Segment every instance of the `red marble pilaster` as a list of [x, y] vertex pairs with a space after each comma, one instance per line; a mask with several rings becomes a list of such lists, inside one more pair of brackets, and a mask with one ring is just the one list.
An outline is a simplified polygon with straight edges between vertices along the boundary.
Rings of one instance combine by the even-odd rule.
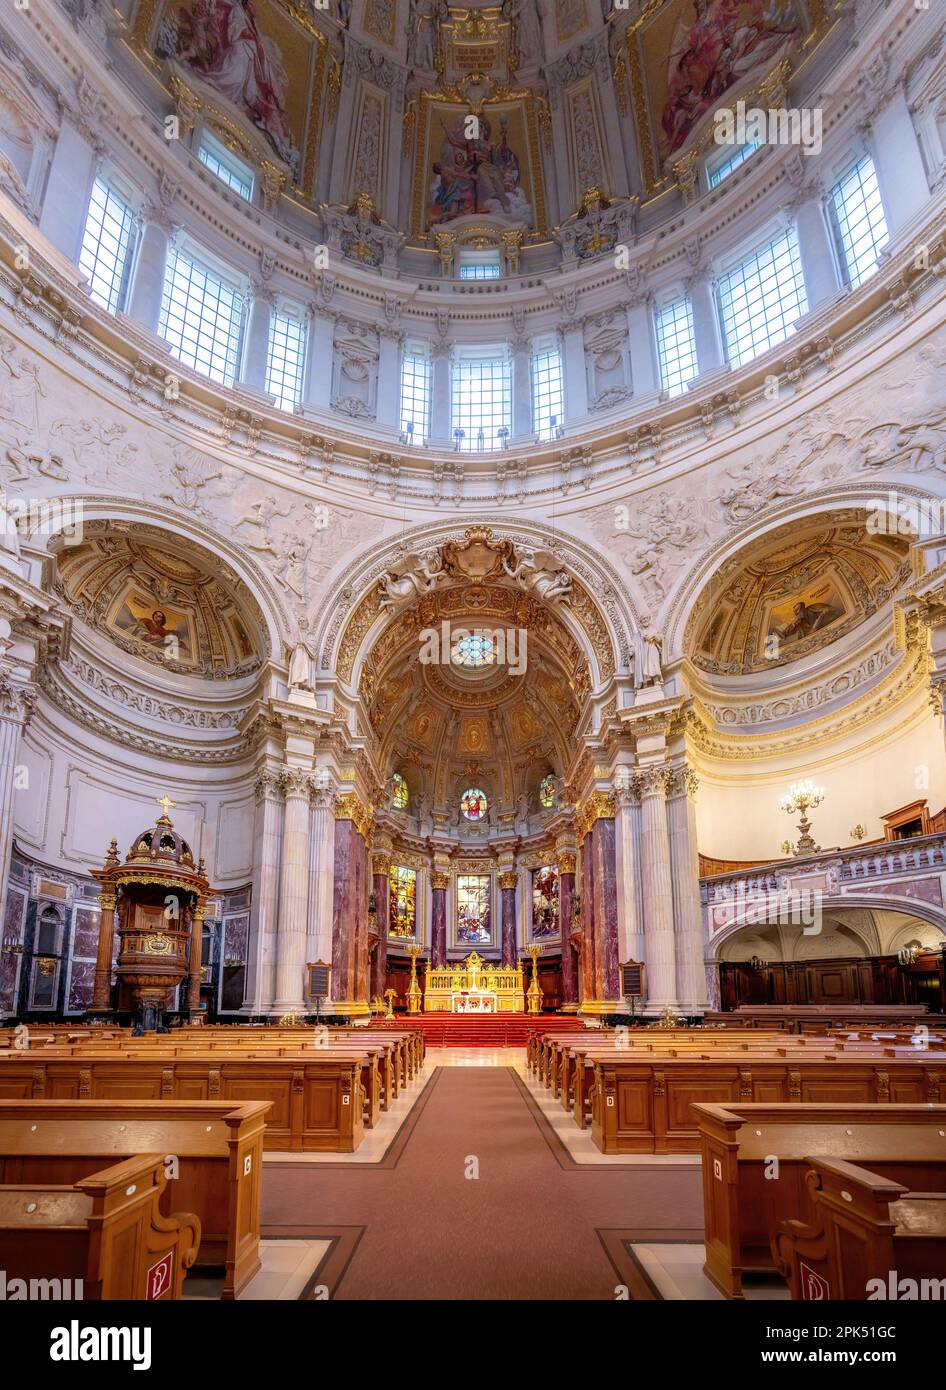
[[383, 997], [387, 984], [387, 947], [390, 901], [389, 876], [387, 870], [378, 870], [378, 862], [376, 859], [373, 877], [373, 889], [376, 905], [375, 923], [379, 937], [377, 945], [371, 957], [370, 998]]
[[575, 885], [575, 872], [560, 872], [559, 881], [560, 916], [562, 944], [562, 964], [563, 1004], [571, 1004], [579, 1002], [578, 960], [577, 953], [569, 941], [573, 927], [573, 897]]
[[516, 874], [512, 872], [500, 874], [499, 879], [501, 899], [501, 945], [502, 951], [501, 962], [504, 967], [515, 968], [518, 962], [516, 935]]
[[431, 876], [432, 895], [431, 930], [431, 951], [430, 968], [435, 969], [446, 966], [447, 954], [446, 905], [446, 895], [449, 879], [447, 874], [434, 871]]
[[366, 845], [354, 822], [348, 819], [335, 819], [333, 932], [331, 992], [333, 1000], [341, 1003], [366, 1002], [368, 982], [367, 916], [370, 867]]

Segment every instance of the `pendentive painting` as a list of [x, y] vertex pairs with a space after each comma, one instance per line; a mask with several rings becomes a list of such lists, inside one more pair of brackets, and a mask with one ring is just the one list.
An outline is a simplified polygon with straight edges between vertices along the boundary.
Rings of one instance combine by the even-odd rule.
[[174, 660], [187, 662], [194, 660], [194, 646], [191, 635], [188, 615], [183, 611], [166, 604], [158, 605], [144, 593], [134, 591], [127, 594], [112, 620], [115, 628], [123, 635]]
[[222, 103], [242, 122], [247, 122], [263, 137], [275, 156], [289, 167], [297, 183], [303, 172], [307, 120], [310, 107], [318, 45], [313, 33], [295, 22], [276, 0], [161, 0], [145, 34], [136, 29], [136, 39], [172, 74], [176, 72], [185, 83], [212, 106]]
[[466, 216], [478, 214], [506, 218], [532, 230], [540, 228], [542, 220], [536, 202], [536, 173], [533, 166], [534, 116], [523, 100], [485, 104], [474, 139], [466, 132], [467, 108], [454, 103], [433, 101], [423, 103], [426, 124], [419, 142], [417, 180], [414, 213], [415, 231], [420, 234]]
[[[641, 133], [648, 147], [642, 153], [655, 176], [685, 147], [731, 91], [740, 87], [745, 91], [752, 77], [761, 79], [781, 57], [791, 57], [814, 25], [802, 0], [670, 0], [647, 22], [640, 24], [629, 36], [629, 55], [645, 97], [648, 133]], [[810, 10], [822, 18], [824, 13], [817, 0], [808, 0]]]
[[558, 939], [560, 932], [559, 897], [559, 875], [555, 865], [546, 865], [532, 871], [532, 939], [549, 940]]

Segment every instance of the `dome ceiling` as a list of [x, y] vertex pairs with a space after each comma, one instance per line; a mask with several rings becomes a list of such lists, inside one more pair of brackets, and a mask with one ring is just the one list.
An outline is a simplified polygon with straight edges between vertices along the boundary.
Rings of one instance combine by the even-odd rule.
[[862, 513], [852, 514], [849, 524], [782, 527], [759, 545], [728, 561], [702, 596], [689, 623], [688, 647], [692, 660], [705, 671], [726, 674], [741, 674], [764, 670], [803, 658], [839, 640], [879, 610], [908, 577], [908, 541], [902, 537], [868, 534]]
[[161, 664], [174, 671], [209, 678], [238, 677], [259, 667], [265, 627], [261, 612], [244, 584], [214, 557], [156, 528], [118, 528], [113, 524], [85, 525], [83, 544], [60, 552], [55, 586], [74, 614], [124, 651], [143, 660]]

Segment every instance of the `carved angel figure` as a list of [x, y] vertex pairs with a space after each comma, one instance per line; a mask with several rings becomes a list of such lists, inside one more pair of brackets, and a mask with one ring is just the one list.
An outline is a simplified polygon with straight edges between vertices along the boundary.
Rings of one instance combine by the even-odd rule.
[[382, 593], [380, 602], [382, 609], [389, 610], [416, 597], [430, 592], [448, 577], [446, 571], [442, 566], [438, 551], [431, 549], [421, 556], [411, 553], [380, 577], [378, 582]]
[[563, 604], [569, 604], [572, 584], [571, 577], [551, 552], [544, 551], [524, 550], [514, 568], [503, 557], [503, 568], [522, 590], [532, 592], [536, 597], [550, 602], [558, 598]]

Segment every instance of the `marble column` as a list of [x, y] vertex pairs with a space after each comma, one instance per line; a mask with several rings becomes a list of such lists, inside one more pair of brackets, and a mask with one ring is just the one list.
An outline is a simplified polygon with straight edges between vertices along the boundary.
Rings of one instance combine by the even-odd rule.
[[871, 151], [875, 166], [888, 227], [893, 237], [922, 209], [929, 199], [930, 193], [917, 135], [902, 83], [899, 83], [885, 106], [871, 118]]
[[241, 380], [247, 386], [259, 392], [266, 392], [272, 314], [275, 294], [263, 283], [254, 279], [249, 300], [249, 309], [247, 322], [246, 343]]
[[641, 801], [641, 866], [645, 937], [645, 953], [648, 1014], [659, 1014], [666, 1006], [677, 1010], [673, 891], [666, 800], [667, 766], [662, 764], [640, 770], [636, 779]]
[[306, 1011], [305, 992], [305, 962], [308, 921], [308, 901], [311, 773], [302, 768], [286, 768], [280, 778], [285, 800], [280, 878], [278, 927], [276, 939], [275, 996], [272, 1010], [278, 1014]]
[[188, 975], [187, 980], [186, 1007], [191, 1022], [201, 1016], [200, 997], [202, 962], [204, 905], [200, 905], [194, 909], [192, 916]]
[[532, 363], [532, 343], [528, 338], [517, 338], [512, 341], [513, 387], [513, 421], [512, 436], [514, 442], [531, 442], [535, 429], [533, 414], [531, 367]]
[[362, 831], [367, 830], [365, 809], [355, 802], [353, 792], [337, 798], [335, 812], [335, 833], [332, 995], [336, 1011], [350, 1016], [369, 1015], [368, 992], [367, 914], [370, 874], [368, 847]]
[[583, 920], [582, 987], [582, 1012], [601, 1014], [617, 1011], [619, 1003], [619, 989], [614, 802], [611, 796], [597, 791], [592, 798], [591, 813], [594, 817], [582, 845]]
[[573, 902], [575, 883], [576, 855], [570, 851], [560, 853], [557, 862], [559, 877], [559, 901], [562, 955], [563, 1009], [573, 1012], [579, 1001], [578, 957], [570, 939], [574, 927]]
[[39, 220], [40, 231], [72, 262], [77, 262], [81, 248], [97, 159], [96, 154], [89, 142], [64, 111], [46, 182], [46, 193]]
[[432, 897], [431, 916], [431, 951], [430, 968], [435, 969], [446, 966], [447, 950], [446, 897], [449, 880], [447, 873], [434, 870], [431, 874], [431, 893]]
[[281, 823], [282, 819], [281, 793], [276, 771], [265, 769], [258, 775], [255, 786], [254, 852], [250, 939], [250, 958], [246, 963], [245, 1001], [250, 1011], [256, 1014], [268, 1013], [272, 1007], [275, 989], [276, 939], [278, 917], [279, 873], [282, 845]]
[[152, 205], [142, 213], [142, 228], [132, 282], [126, 305], [126, 312], [149, 332], [156, 335], [158, 331], [163, 299], [171, 227], [164, 210]]
[[717, 312], [711, 279], [708, 273], [698, 273], [687, 282], [687, 292], [690, 300], [695, 344], [700, 376], [720, 368], [725, 363], [720, 329], [717, 322]]
[[820, 188], [811, 188], [798, 204], [795, 213], [795, 227], [810, 313], [839, 291], [840, 285], [836, 264], [836, 256], [830, 237]]
[[676, 988], [681, 1012], [690, 1016], [702, 1013], [706, 1007], [703, 922], [699, 886], [699, 867], [693, 799], [698, 785], [696, 776], [690, 768], [676, 768], [670, 788], [668, 813], [674, 908]]
[[378, 935], [378, 941], [371, 958], [371, 974], [369, 992], [369, 999], [383, 998], [387, 982], [387, 948], [389, 924], [390, 894], [390, 857], [383, 853], [376, 853], [372, 856], [373, 888], [376, 904], [375, 924]]
[[516, 892], [517, 876], [515, 872], [505, 872], [499, 874], [499, 885], [501, 897], [502, 956], [500, 961], [504, 967], [515, 968], [518, 962], [516, 931]]

